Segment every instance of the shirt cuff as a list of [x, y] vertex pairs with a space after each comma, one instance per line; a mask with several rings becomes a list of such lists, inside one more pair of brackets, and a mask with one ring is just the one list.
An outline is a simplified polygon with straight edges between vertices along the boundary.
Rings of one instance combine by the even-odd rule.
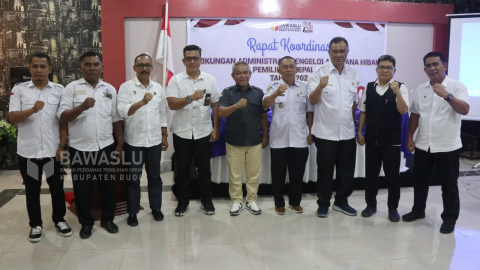
[[118, 108], [117, 111], [118, 109], [118, 114], [122, 117], [128, 117], [128, 113], [130, 109], [133, 104], [128, 104], [126, 105], [121, 109]]

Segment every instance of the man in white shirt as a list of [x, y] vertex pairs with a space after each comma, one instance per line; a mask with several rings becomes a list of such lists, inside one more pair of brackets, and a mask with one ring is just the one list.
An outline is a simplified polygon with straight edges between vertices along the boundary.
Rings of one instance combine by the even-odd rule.
[[[425, 217], [425, 211], [430, 179], [435, 168], [442, 186], [442, 192], [444, 212], [440, 215], [443, 221], [439, 232], [446, 234], [453, 232], [459, 215], [460, 205], [458, 186], [459, 158], [462, 145], [460, 137], [461, 116], [468, 114], [470, 108], [467, 88], [463, 83], [446, 76], [447, 64], [444, 56], [439, 52], [430, 52], [423, 57], [424, 65], [424, 70], [430, 80], [418, 87], [411, 108], [411, 112], [407, 142], [407, 147], [412, 153], [415, 149], [414, 168], [414, 204], [411, 212], [402, 216], [403, 221], [409, 222]], [[413, 136], [418, 127], [417, 135], [414, 142]]]
[[49, 81], [48, 76], [52, 72], [51, 59], [46, 53], [36, 53], [31, 56], [28, 68], [32, 77], [32, 81], [16, 84], [12, 90], [9, 108], [9, 121], [18, 125], [17, 152], [19, 159], [20, 172], [25, 184], [26, 201], [31, 230], [29, 236], [30, 242], [39, 242], [42, 238], [42, 226], [40, 196], [40, 191], [43, 171], [45, 171], [47, 181], [51, 195], [53, 212], [52, 217], [55, 227], [62, 236], [70, 236], [72, 231], [64, 219], [66, 213], [63, 176], [59, 162], [67, 146], [68, 134], [67, 125], [59, 122], [56, 113], [64, 86]]
[[307, 84], [296, 79], [297, 67], [295, 59], [289, 56], [285, 56], [279, 60], [279, 74], [283, 77], [280, 81], [271, 83], [267, 89], [263, 99], [263, 108], [267, 110], [270, 106], [273, 112], [270, 129], [270, 141], [271, 163], [272, 186], [275, 205], [275, 213], [281, 215], [285, 214], [284, 190], [286, 178], [287, 168], [289, 173], [289, 208], [298, 213], [303, 213], [303, 209], [300, 205], [302, 194], [303, 179], [307, 160], [309, 153], [308, 145], [313, 144], [313, 137], [311, 131], [313, 120], [313, 105], [310, 104], [307, 93]]
[[[365, 145], [366, 179], [365, 198], [367, 206], [362, 212], [362, 217], [370, 217], [377, 211], [377, 204], [376, 197], [378, 193], [378, 178], [383, 162], [383, 166], [385, 173], [385, 178], [388, 185], [388, 206], [389, 220], [393, 222], [397, 222], [401, 219], [397, 210], [400, 197], [399, 172], [400, 168], [402, 119], [402, 115], [408, 112], [408, 90], [405, 84], [392, 80], [395, 72], [396, 59], [390, 55], [383, 55], [378, 58], [376, 71], [378, 78], [376, 81], [368, 83], [365, 91], [358, 106], [360, 112], [357, 140], [360, 145]], [[366, 127], [365, 136], [363, 136], [363, 128], [366, 122]]]
[[353, 190], [353, 181], [355, 166], [356, 149], [355, 134], [355, 112], [357, 88], [360, 83], [356, 71], [345, 63], [349, 50], [347, 40], [341, 36], [331, 39], [329, 46], [330, 61], [323, 65], [316, 68], [308, 81], [308, 94], [315, 111], [312, 132], [317, 150], [317, 189], [318, 203], [317, 216], [324, 218], [328, 216], [328, 211], [332, 194], [333, 178], [334, 169], [336, 169], [336, 192], [333, 210], [339, 211], [347, 215], [357, 216], [356, 210], [348, 205], [348, 198]]
[[[113, 222], [116, 207], [115, 188], [115, 166], [120, 162], [119, 157], [123, 150], [123, 130], [122, 119], [117, 111], [116, 100], [117, 96], [116, 89], [111, 85], [100, 80], [103, 69], [101, 54], [93, 51], [87, 51], [80, 57], [81, 63], [80, 68], [83, 78], [72, 82], [65, 87], [57, 114], [62, 123], [68, 123], [70, 139], [69, 158], [74, 190], [76, 210], [79, 222], [82, 226], [79, 236], [83, 239], [91, 237], [94, 220], [91, 214], [91, 194], [94, 181], [96, 182], [101, 196], [101, 227], [105, 228], [109, 233], [118, 233], [118, 228]], [[113, 135], [118, 143], [115, 147]]]
[[[202, 207], [207, 215], [215, 215], [215, 209], [212, 202], [211, 179], [211, 169], [210, 164], [212, 148], [212, 143], [219, 138], [219, 120], [217, 112], [219, 97], [219, 89], [215, 78], [211, 75], [200, 71], [200, 66], [202, 62], [201, 53], [201, 48], [195, 45], [188, 45], [183, 50], [184, 57], [182, 61], [187, 70], [172, 77], [167, 88], [167, 100], [169, 108], [174, 111], [173, 120], [170, 129], [173, 133], [173, 140], [176, 158], [177, 176], [175, 180], [178, 203], [175, 213], [176, 216], [184, 216], [188, 207], [191, 194], [190, 179], [192, 160], [194, 160], [198, 175]], [[212, 114], [209, 112], [212, 107]], [[213, 118], [213, 129], [212, 126], [212, 116]]]
[[168, 147], [167, 137], [166, 102], [164, 90], [161, 85], [151, 80], [150, 75], [153, 69], [152, 58], [147, 54], [140, 54], [135, 58], [133, 68], [136, 73], [135, 77], [120, 86], [117, 99], [117, 108], [120, 116], [124, 118], [124, 138], [125, 160], [129, 166], [129, 171], [127, 181], [128, 190], [127, 211], [129, 215], [127, 222], [130, 226], [138, 226], [138, 220], [136, 215], [139, 211], [141, 194], [140, 183], [143, 165], [145, 164], [148, 182], [148, 191], [150, 207], [155, 220], [159, 221], [163, 220], [164, 216], [161, 210], [162, 198], [162, 180], [160, 174], [160, 165], [162, 150], [165, 151]]

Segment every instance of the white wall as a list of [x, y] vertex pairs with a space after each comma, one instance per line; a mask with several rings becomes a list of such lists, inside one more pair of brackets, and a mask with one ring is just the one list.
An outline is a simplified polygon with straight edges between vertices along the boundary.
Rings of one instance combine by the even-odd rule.
[[429, 80], [423, 69], [423, 58], [428, 52], [432, 51], [433, 45], [433, 32], [434, 24], [387, 23], [387, 53], [395, 57], [396, 61], [396, 70], [395, 78], [399, 81], [405, 83], [409, 91], [409, 104], [412, 103], [415, 90], [420, 84]]
[[[410, 105], [413, 100], [413, 94], [418, 85], [428, 80], [423, 70], [423, 56], [432, 50], [433, 42], [433, 24], [421, 24], [389, 23], [387, 26], [387, 53], [393, 55], [396, 59], [397, 72], [395, 76], [397, 80], [405, 83], [409, 90], [409, 97]], [[126, 72], [127, 79], [131, 79], [135, 74], [133, 70], [133, 60], [136, 55], [147, 52], [154, 57], [156, 52], [161, 23], [161, 18], [129, 18], [125, 20]], [[175, 74], [184, 71], [184, 66], [181, 60], [183, 57], [182, 48], [187, 45], [186, 24], [186, 18], [172, 18], [170, 27], [171, 31]], [[152, 78], [154, 81], [161, 82], [162, 77], [161, 64], [155, 63]], [[164, 159], [170, 159], [173, 152], [173, 143], [171, 133], [169, 133], [169, 149], [165, 152]], [[373, 71], [371, 80], [376, 79], [376, 75]], [[171, 123], [171, 113], [169, 113], [169, 123]]]

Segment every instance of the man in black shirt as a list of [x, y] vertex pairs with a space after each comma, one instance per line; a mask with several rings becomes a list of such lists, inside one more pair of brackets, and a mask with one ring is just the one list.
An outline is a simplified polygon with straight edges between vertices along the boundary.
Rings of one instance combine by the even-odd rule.
[[229, 174], [230, 178], [229, 189], [230, 196], [234, 202], [230, 213], [233, 216], [239, 215], [242, 208], [243, 195], [242, 188], [242, 175], [244, 168], [246, 172], [246, 187], [247, 191], [246, 204], [246, 208], [253, 214], [258, 216], [262, 212], [255, 202], [259, 185], [258, 178], [261, 171], [261, 163], [262, 149], [268, 145], [268, 121], [266, 112], [263, 108], [262, 102], [264, 94], [262, 90], [254, 86], [249, 85], [249, 80], [252, 73], [249, 66], [246, 62], [240, 61], [234, 64], [232, 68], [232, 76], [236, 84], [223, 90], [220, 98], [218, 112], [219, 117], [223, 118], [227, 118], [226, 127], [226, 154], [229, 166]]
[[[369, 217], [375, 213], [377, 209], [377, 205], [376, 196], [378, 192], [378, 178], [382, 164], [388, 184], [388, 199], [389, 219], [393, 222], [397, 222], [401, 219], [397, 211], [400, 195], [399, 176], [402, 115], [408, 112], [408, 92], [407, 87], [403, 84], [393, 80], [394, 73], [396, 72], [395, 66], [396, 62], [393, 56], [387, 55], [379, 56], [377, 69], [378, 81], [368, 83], [367, 88], [358, 107], [361, 112], [360, 116], [357, 140], [360, 145], [366, 145], [366, 184], [365, 197], [367, 206], [362, 212], [362, 217]], [[362, 134], [363, 127], [366, 122], [366, 131], [365, 138]]]

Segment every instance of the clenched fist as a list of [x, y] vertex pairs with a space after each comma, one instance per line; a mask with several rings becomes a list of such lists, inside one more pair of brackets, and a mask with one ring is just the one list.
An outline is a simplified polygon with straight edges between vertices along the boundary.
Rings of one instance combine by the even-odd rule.
[[281, 84], [276, 91], [277, 96], [284, 96], [284, 94], [287, 89], [287, 85], [285, 84]]
[[329, 76], [324, 76], [320, 78], [320, 82], [318, 86], [321, 88], [319, 89], [324, 89], [328, 84]]
[[37, 113], [38, 111], [42, 110], [45, 104], [43, 101], [37, 100], [32, 108], [33, 113]]
[[447, 90], [446, 90], [442, 84], [439, 84], [437, 83], [433, 85], [433, 89], [434, 93], [443, 98], [447, 98], [448, 94], [449, 94]]
[[142, 100], [145, 105], [149, 103], [150, 100], [152, 100], [153, 96], [151, 93], [145, 93], [143, 100]]
[[95, 99], [91, 97], [87, 97], [89, 98], [86, 98], [82, 104], [83, 105], [81, 105], [84, 110], [88, 110], [89, 108], [94, 107], [95, 103]]
[[243, 98], [239, 100], [236, 104], [237, 109], [239, 109], [243, 108], [247, 106], [247, 99]]
[[201, 99], [202, 99], [204, 95], [204, 91], [202, 90], [196, 90], [194, 94], [192, 96], [191, 94], [191, 99], [194, 101]]
[[397, 81], [392, 81], [392, 84], [391, 82], [390, 87], [395, 95], [400, 94], [400, 92], [399, 85]]

